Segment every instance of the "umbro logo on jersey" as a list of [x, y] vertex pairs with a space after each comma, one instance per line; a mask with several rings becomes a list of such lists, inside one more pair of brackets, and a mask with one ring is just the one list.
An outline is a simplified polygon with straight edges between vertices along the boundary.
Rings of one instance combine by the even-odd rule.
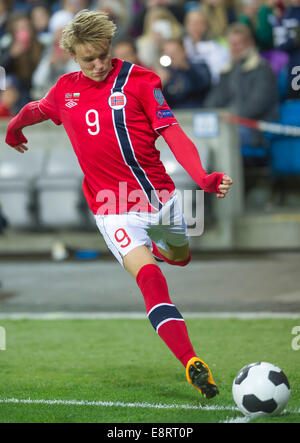
[[126, 105], [127, 101], [127, 99], [124, 93], [120, 92], [116, 92], [112, 94], [111, 94], [108, 100], [108, 103], [111, 108], [115, 110], [119, 110], [123, 109]]
[[70, 109], [78, 104], [80, 96], [80, 93], [65, 93], [65, 106], [66, 106]]
[[71, 107], [77, 106], [78, 103], [74, 101], [70, 100], [72, 101], [68, 101], [65, 105], [66, 106], [69, 108], [73, 108]]

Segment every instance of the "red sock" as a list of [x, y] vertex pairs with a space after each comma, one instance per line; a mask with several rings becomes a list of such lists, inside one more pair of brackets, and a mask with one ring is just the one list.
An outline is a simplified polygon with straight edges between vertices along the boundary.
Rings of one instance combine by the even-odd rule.
[[177, 261], [168, 259], [160, 253], [159, 249], [158, 248], [155, 243], [152, 242], [152, 248], [153, 255], [160, 259], [161, 259], [168, 263], [172, 265], [183, 266], [185, 266], [190, 262], [191, 258], [191, 254], [189, 250], [189, 255], [187, 259], [182, 261]]
[[149, 264], [142, 267], [138, 274], [136, 279], [139, 286], [144, 297], [148, 317], [153, 327], [169, 348], [185, 367], [188, 361], [196, 355], [189, 338], [187, 329], [184, 321], [180, 313], [170, 300], [167, 283], [165, 278], [158, 266], [153, 264]]

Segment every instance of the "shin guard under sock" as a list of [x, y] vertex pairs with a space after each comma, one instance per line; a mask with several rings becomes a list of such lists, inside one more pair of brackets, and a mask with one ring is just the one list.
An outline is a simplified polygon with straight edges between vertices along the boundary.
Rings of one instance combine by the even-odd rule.
[[180, 360], [184, 367], [190, 359], [196, 355], [189, 338], [187, 329], [184, 320], [179, 312], [170, 299], [166, 280], [159, 267], [153, 264], [149, 264], [142, 267], [138, 274], [136, 279], [137, 283], [140, 288], [143, 295], [149, 320], [156, 331], [176, 357]]

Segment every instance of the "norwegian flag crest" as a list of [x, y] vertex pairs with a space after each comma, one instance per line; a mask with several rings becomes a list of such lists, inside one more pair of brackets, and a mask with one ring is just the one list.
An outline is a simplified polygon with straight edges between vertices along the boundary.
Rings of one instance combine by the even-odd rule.
[[117, 96], [111, 97], [111, 106], [115, 106], [124, 105], [124, 103], [125, 101], [123, 96], [121, 95], [119, 96]]
[[120, 92], [116, 92], [110, 95], [108, 103], [111, 108], [115, 110], [119, 110], [124, 108], [126, 106], [127, 100], [127, 99], [124, 93]]

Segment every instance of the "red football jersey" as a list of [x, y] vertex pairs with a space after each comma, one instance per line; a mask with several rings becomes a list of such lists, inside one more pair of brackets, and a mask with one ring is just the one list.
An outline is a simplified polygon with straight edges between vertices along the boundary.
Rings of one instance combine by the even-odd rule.
[[168, 175], [160, 158], [160, 154], [155, 145], [155, 141], [159, 135], [157, 129], [178, 123], [163, 96], [160, 78], [155, 73], [133, 64], [117, 59], [112, 59], [113, 68], [103, 82], [96, 82], [84, 76], [81, 71], [63, 75], [40, 102], [40, 110], [58, 125], [62, 123], [69, 137], [84, 175], [83, 191], [90, 208], [94, 214], [119, 213], [135, 210], [153, 211], [159, 209], [169, 198], [175, 188], [174, 183]]

